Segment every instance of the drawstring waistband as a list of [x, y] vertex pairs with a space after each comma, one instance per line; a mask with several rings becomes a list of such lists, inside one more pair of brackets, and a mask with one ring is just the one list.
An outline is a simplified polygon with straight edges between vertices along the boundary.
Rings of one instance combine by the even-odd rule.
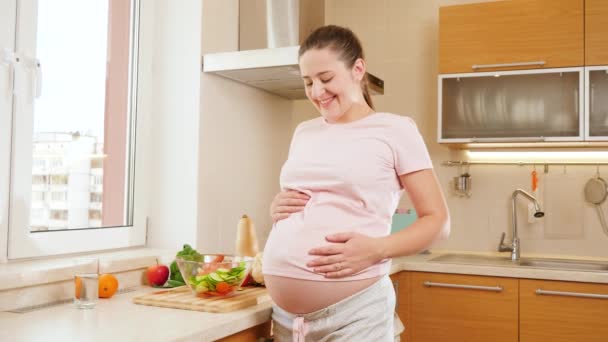
[[293, 341], [296, 342], [305, 342], [305, 337], [308, 332], [308, 323], [304, 321], [304, 317], [300, 316], [294, 317], [292, 329], [293, 333]]

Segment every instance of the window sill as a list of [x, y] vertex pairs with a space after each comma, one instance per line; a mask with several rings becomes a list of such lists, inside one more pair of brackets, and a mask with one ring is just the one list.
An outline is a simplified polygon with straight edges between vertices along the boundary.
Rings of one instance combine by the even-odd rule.
[[0, 264], [0, 291], [15, 289], [72, 280], [75, 273], [118, 273], [144, 269], [158, 262], [167, 265], [173, 261], [176, 251], [145, 248], [124, 250], [48, 259], [10, 262], [6, 264]]

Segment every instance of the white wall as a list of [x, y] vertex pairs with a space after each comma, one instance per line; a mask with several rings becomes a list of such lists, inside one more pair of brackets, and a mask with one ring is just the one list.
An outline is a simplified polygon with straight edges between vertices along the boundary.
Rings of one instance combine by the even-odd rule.
[[148, 246], [153, 247], [179, 249], [185, 242], [195, 244], [197, 233], [198, 184], [200, 95], [201, 15], [201, 2], [197, 0], [185, 0], [177, 2], [162, 0], [152, 1], [146, 0], [141, 2], [145, 9], [154, 12], [154, 19], [147, 28], [153, 27], [153, 37], [149, 37], [146, 41], [149, 45], [143, 46], [152, 62], [146, 86], [151, 88], [150, 104], [145, 112], [139, 114], [151, 127], [147, 154], [150, 159], [147, 166], [151, 181], [147, 184], [135, 183], [136, 188], [147, 187], [149, 206], [149, 219]]
[[177, 249], [187, 242], [205, 253], [232, 253], [235, 243], [237, 223], [242, 214], [249, 214], [258, 228], [262, 248], [271, 225], [267, 207], [275, 193], [279, 190], [278, 175], [289, 145], [292, 102], [271, 94], [216, 76], [201, 73], [201, 57], [203, 53], [238, 50], [238, 0], [144, 1], [145, 9], [154, 12], [153, 37], [148, 36], [146, 58], [152, 60], [146, 83], [151, 92], [140, 118], [153, 127], [143, 134], [141, 142], [149, 141], [150, 160], [147, 164], [151, 175], [149, 184], [135, 184], [148, 187], [150, 205], [148, 247]]
[[[279, 171], [287, 155], [290, 136], [292, 101], [213, 75], [201, 74], [199, 157], [199, 193], [198, 218], [199, 232], [197, 242], [199, 249], [210, 252], [233, 252], [238, 221], [242, 214], [247, 214], [255, 222], [262, 249], [271, 226], [268, 210], [270, 202], [279, 189]], [[238, 0], [203, 0], [203, 29], [202, 44], [204, 53], [238, 50]]]

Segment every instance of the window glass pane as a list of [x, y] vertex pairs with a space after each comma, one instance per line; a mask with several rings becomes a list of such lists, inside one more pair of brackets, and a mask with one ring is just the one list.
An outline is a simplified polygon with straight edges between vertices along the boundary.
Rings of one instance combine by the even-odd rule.
[[129, 225], [127, 208], [132, 208], [127, 202], [129, 185], [128, 172], [129, 82], [130, 78], [131, 6], [130, 1], [118, 0], [39, 0], [36, 45], [37, 58], [40, 62], [43, 78], [41, 95], [34, 102], [34, 115], [31, 210], [30, 215], [30, 231], [39, 231], [108, 227]]

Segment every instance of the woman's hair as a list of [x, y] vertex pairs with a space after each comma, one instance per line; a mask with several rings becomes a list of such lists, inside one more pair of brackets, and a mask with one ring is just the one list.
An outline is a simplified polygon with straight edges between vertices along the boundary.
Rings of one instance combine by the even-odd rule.
[[[316, 29], [311, 33], [301, 45], [299, 49], [299, 58], [307, 51], [311, 49], [321, 49], [328, 48], [335, 52], [339, 53], [340, 59], [345, 63], [348, 68], [352, 68], [356, 60], [360, 58], [364, 60], [364, 54], [362, 44], [355, 34], [351, 30], [347, 28], [334, 25], [327, 25]], [[366, 102], [372, 109], [374, 108], [369, 89], [367, 75], [364, 75], [361, 84], [363, 95]]]

